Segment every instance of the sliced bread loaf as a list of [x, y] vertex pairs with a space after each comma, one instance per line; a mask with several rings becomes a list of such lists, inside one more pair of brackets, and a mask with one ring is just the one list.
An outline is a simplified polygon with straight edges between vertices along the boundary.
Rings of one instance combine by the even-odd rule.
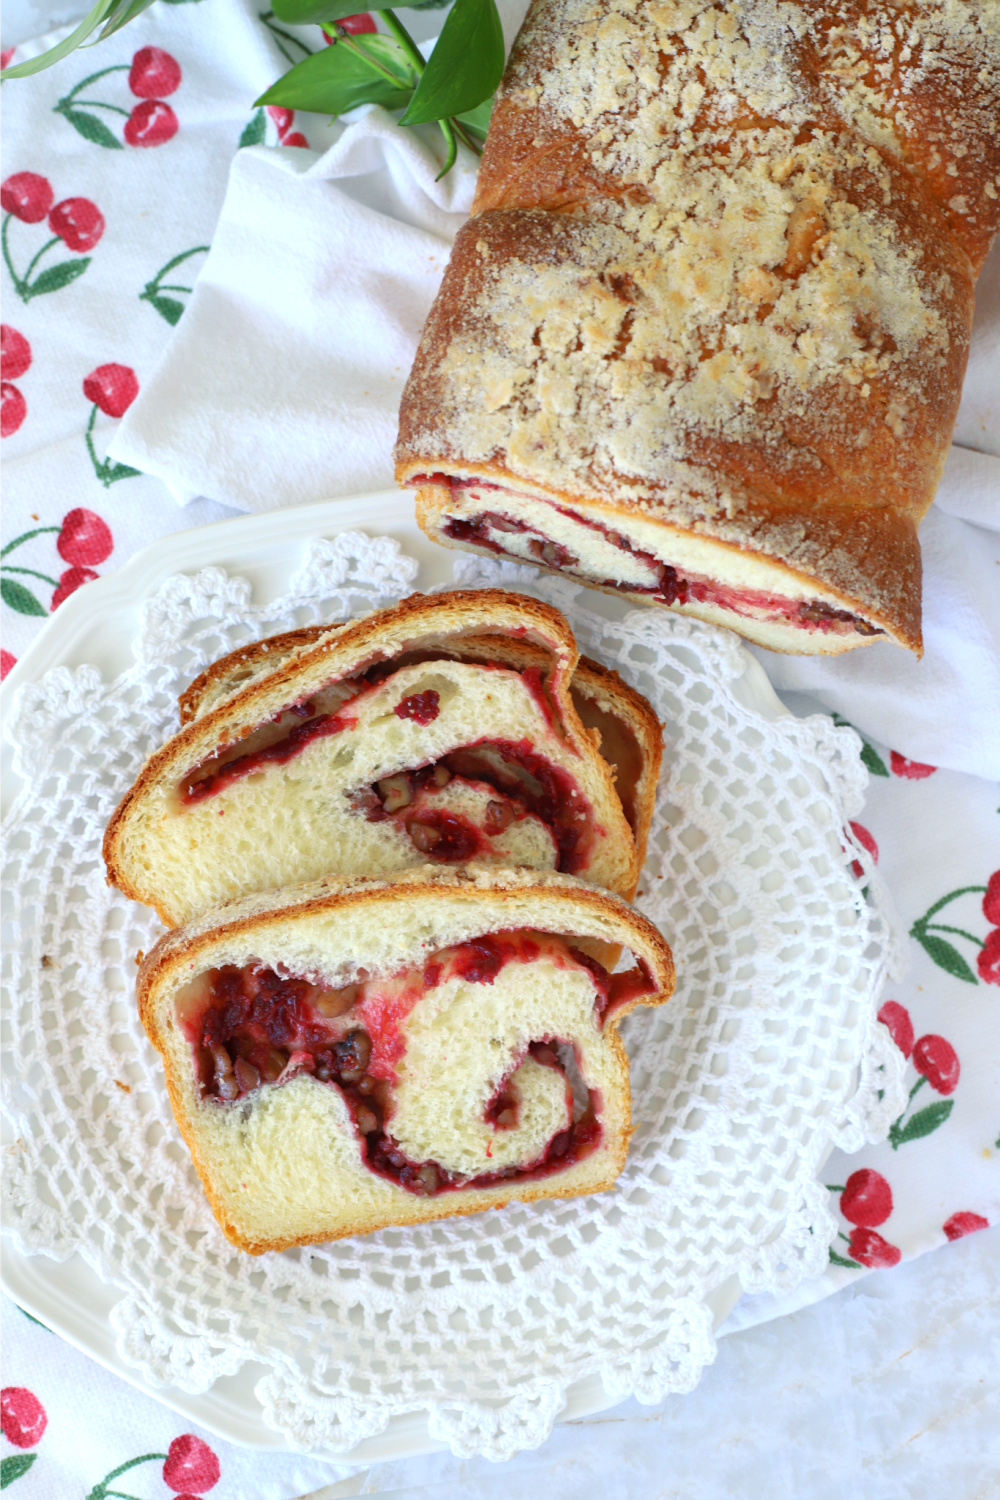
[[647, 702], [610, 670], [581, 661], [565, 617], [538, 601], [496, 590], [414, 597], [346, 625], [297, 631], [234, 652], [204, 672], [180, 699], [182, 729], [148, 763], [110, 822], [104, 844], [109, 880], [173, 925], [230, 898], [325, 875], [386, 874], [430, 861], [454, 865], [468, 861], [562, 870], [631, 897], [644, 856], [661, 753], [660, 725]]
[[[141, 964], [138, 992], [141, 1019], [163, 1062], [173, 1110], [217, 1219], [232, 1243], [254, 1253], [476, 1211], [510, 1202], [601, 1191], [613, 1185], [624, 1164], [631, 1132], [627, 1057], [615, 1028], [635, 1004], [660, 1004], [673, 992], [670, 948], [652, 925], [620, 900], [568, 876], [472, 865], [458, 871], [427, 866], [385, 879], [329, 880], [241, 899], [167, 934]], [[593, 954], [625, 945], [637, 962], [629, 972], [609, 975]]]

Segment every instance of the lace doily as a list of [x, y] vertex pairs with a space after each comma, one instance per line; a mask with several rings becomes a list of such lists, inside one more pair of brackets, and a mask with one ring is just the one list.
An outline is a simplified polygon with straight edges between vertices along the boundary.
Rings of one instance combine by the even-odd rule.
[[692, 1387], [715, 1353], [708, 1294], [737, 1272], [746, 1290], [787, 1288], [824, 1267], [836, 1227], [817, 1170], [833, 1144], [849, 1151], [882, 1137], [903, 1106], [902, 1059], [875, 1018], [875, 1002], [897, 948], [876, 872], [846, 826], [861, 808], [865, 780], [855, 735], [823, 718], [767, 717], [746, 703], [747, 654], [730, 634], [651, 608], [622, 613], [590, 590], [481, 558], [459, 558], [454, 571], [462, 586], [505, 585], [552, 601], [568, 615], [584, 652], [616, 667], [650, 699], [666, 727], [664, 770], [639, 904], [667, 935], [677, 959], [677, 997], [660, 1011], [636, 1011], [622, 1029], [631, 1059], [635, 1138], [616, 1190], [252, 1258], [232, 1249], [217, 1227], [171, 1116], [158, 1059], [140, 1029], [133, 998], [135, 953], [156, 941], [157, 919], [106, 886], [99, 850], [106, 821], [148, 754], [177, 727], [177, 692], [219, 654], [266, 634], [382, 606], [410, 592], [418, 568], [393, 542], [353, 534], [312, 542], [283, 599], [255, 606], [249, 583], [214, 568], [166, 582], [144, 608], [134, 666], [110, 683], [92, 666], [56, 669], [22, 690], [8, 728], [24, 785], [7, 822], [3, 1102], [18, 1135], [6, 1169], [6, 1226], [24, 1250], [63, 1258], [75, 1251], [124, 1294], [111, 1313], [121, 1356], [151, 1380], [199, 1393], [252, 1359], [270, 1367], [255, 1389], [269, 1423], [300, 1449], [342, 1452], [382, 1431], [393, 1414], [428, 1410], [431, 1433], [459, 1454], [503, 1458], [545, 1440], [573, 1382], [599, 1373], [609, 1396], [652, 1402]]

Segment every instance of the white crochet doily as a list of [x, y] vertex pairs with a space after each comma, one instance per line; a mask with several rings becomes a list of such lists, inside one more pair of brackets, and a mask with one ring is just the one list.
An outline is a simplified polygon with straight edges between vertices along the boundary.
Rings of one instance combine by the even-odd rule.
[[525, 568], [469, 557], [456, 562], [456, 581], [531, 591], [564, 609], [585, 653], [614, 666], [650, 699], [666, 727], [664, 770], [639, 905], [663, 929], [675, 952], [679, 984], [671, 1004], [627, 1019], [636, 1133], [618, 1188], [602, 1195], [528, 1206], [254, 1258], [233, 1250], [217, 1227], [172, 1119], [157, 1058], [138, 1023], [133, 996], [135, 954], [155, 942], [157, 920], [106, 885], [99, 851], [106, 821], [148, 754], [177, 727], [176, 694], [211, 660], [251, 638], [380, 606], [409, 593], [417, 567], [393, 541], [353, 534], [312, 542], [283, 599], [258, 607], [247, 581], [213, 568], [168, 580], [145, 606], [133, 667], [111, 683], [94, 667], [58, 668], [22, 690], [9, 727], [23, 788], [6, 823], [5, 1106], [18, 1135], [6, 1168], [6, 1226], [24, 1250], [63, 1258], [75, 1251], [124, 1294], [111, 1313], [121, 1357], [151, 1380], [199, 1393], [251, 1360], [270, 1367], [255, 1389], [269, 1423], [300, 1449], [342, 1452], [383, 1430], [392, 1414], [428, 1410], [431, 1434], [460, 1454], [505, 1458], [546, 1438], [573, 1382], [599, 1373], [609, 1396], [652, 1402], [692, 1387], [715, 1353], [708, 1294], [737, 1272], [746, 1290], [784, 1289], [824, 1268], [836, 1228], [817, 1171], [832, 1144], [850, 1152], [883, 1136], [903, 1106], [902, 1057], [875, 1018], [876, 999], [895, 952], [891, 925], [869, 857], [844, 828], [861, 808], [865, 780], [855, 735], [823, 718], [765, 717], [740, 701], [748, 655], [730, 634], [651, 608], [612, 621], [603, 596]]

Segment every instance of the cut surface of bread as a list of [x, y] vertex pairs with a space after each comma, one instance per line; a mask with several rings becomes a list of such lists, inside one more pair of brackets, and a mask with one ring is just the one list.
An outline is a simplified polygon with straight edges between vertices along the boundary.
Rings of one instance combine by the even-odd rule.
[[517, 595], [487, 590], [417, 597], [344, 626], [296, 632], [232, 653], [201, 675], [181, 699], [182, 730], [148, 763], [110, 822], [104, 845], [109, 878], [127, 894], [154, 907], [168, 926], [241, 894], [333, 874], [385, 874], [432, 860], [451, 864], [475, 860], [571, 872], [629, 897], [634, 891], [645, 850], [660, 759], [660, 727], [647, 702], [609, 671], [589, 662], [581, 667], [571, 630], [558, 611]]
[[[330, 880], [243, 898], [168, 933], [142, 962], [138, 982], [139, 1016], [164, 1065], [171, 1104], [216, 1217], [233, 1244], [253, 1253], [476, 1211], [510, 1202], [601, 1191], [614, 1183], [624, 1164], [631, 1132], [627, 1058], [615, 1028], [636, 1004], [661, 1004], [674, 990], [671, 951], [655, 927], [620, 900], [569, 876], [471, 866], [457, 872], [429, 866], [385, 879]], [[625, 946], [635, 958], [633, 969], [610, 976], [593, 954]]]
[[937, 487], [957, 411], [971, 327], [974, 282], [1000, 220], [1000, 6], [941, 0], [745, 0], [668, 4], [655, 0], [533, 0], [494, 105], [472, 216], [459, 234], [401, 403], [396, 477], [417, 490], [419, 524], [436, 541], [569, 574], [588, 584], [723, 624], [774, 650], [830, 654], [885, 640], [921, 652], [919, 526]]

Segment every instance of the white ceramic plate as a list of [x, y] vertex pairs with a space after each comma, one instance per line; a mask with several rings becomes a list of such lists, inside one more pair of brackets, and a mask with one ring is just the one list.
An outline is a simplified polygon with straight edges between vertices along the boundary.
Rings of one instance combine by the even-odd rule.
[[[119, 675], [131, 662], [131, 643], [137, 635], [142, 602], [168, 577], [214, 564], [250, 579], [258, 602], [279, 597], [300, 560], [305, 539], [355, 529], [394, 538], [421, 565], [416, 587], [425, 588], [451, 581], [453, 555], [428, 541], [414, 523], [410, 498], [395, 490], [227, 522], [170, 536], [137, 554], [122, 569], [79, 590], [63, 604], [10, 673], [0, 695], [5, 719], [20, 684], [36, 681], [53, 667], [95, 663], [107, 679]], [[263, 1448], [285, 1449], [284, 1437], [265, 1426], [254, 1388], [265, 1366], [248, 1364], [201, 1395], [151, 1385], [119, 1356], [108, 1315], [121, 1293], [101, 1280], [78, 1253], [63, 1262], [20, 1254], [7, 1243], [2, 1268], [2, 1286], [22, 1307], [114, 1373], [227, 1440]], [[394, 1417], [385, 1432], [337, 1458], [360, 1463], [404, 1457], [443, 1447], [430, 1436], [424, 1413]], [[734, 689], [741, 702], [769, 721], [785, 713], [758, 663], [745, 652], [745, 673]], [[595, 1376], [572, 1385], [561, 1421], [581, 1417], [613, 1405]], [[710, 1298], [717, 1328], [741, 1295], [737, 1278], [731, 1276]], [[3, 743], [2, 810], [6, 813], [18, 791], [9, 744]], [[611, 615], [623, 614], [635, 605], [596, 595]], [[9, 1123], [4, 1119], [5, 1139], [9, 1139]]]

